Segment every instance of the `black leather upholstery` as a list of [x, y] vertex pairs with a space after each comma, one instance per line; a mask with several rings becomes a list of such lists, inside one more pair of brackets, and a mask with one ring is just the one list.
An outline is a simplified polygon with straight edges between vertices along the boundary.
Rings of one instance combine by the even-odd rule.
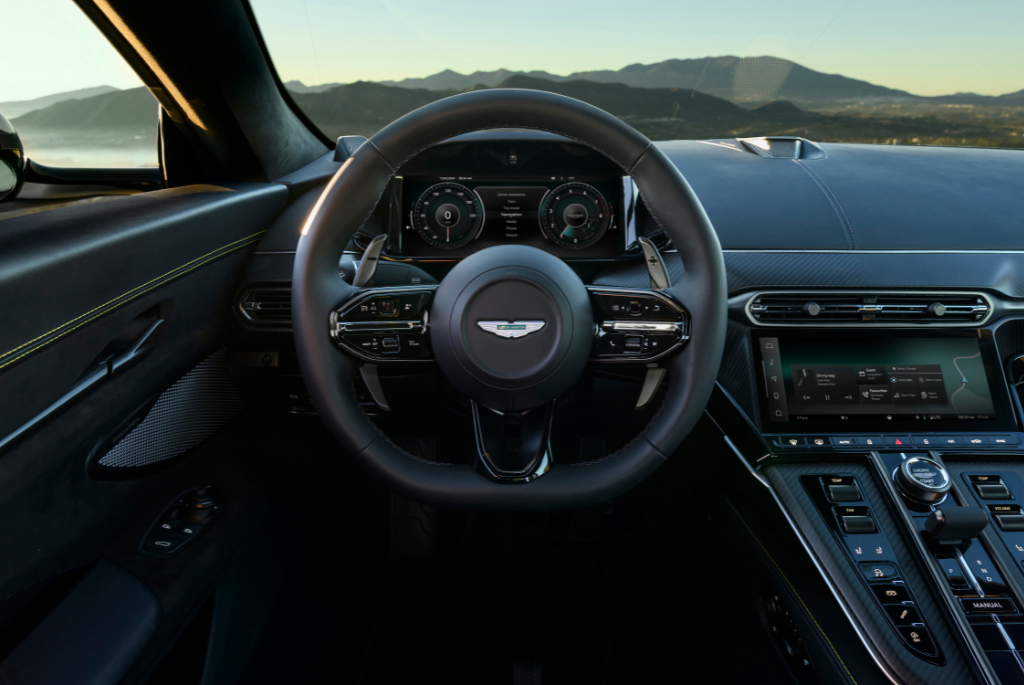
[[[458, 95], [417, 110], [383, 129], [349, 159], [329, 185], [305, 228], [297, 250], [292, 286], [293, 329], [303, 374], [318, 412], [348, 451], [384, 480], [388, 486], [417, 500], [449, 506], [508, 509], [542, 509], [584, 506], [611, 499], [641, 481], [675, 450], [700, 416], [713, 387], [724, 344], [726, 309], [725, 269], [718, 240], [696, 196], [673, 163], [644, 137], [612, 116], [586, 104], [549, 93], [497, 89]], [[357, 364], [334, 349], [327, 334], [327, 313], [354, 292], [337, 277], [338, 260], [348, 239], [371, 212], [392, 174], [404, 161], [435, 142], [471, 131], [488, 128], [524, 128], [551, 131], [596, 148], [632, 176], [643, 191], [650, 213], [676, 241], [687, 271], [671, 292], [690, 310], [695, 336], [669, 363], [670, 389], [667, 400], [643, 434], [620, 451], [600, 461], [573, 466], [558, 466], [530, 484], [511, 486], [489, 482], [466, 466], [449, 466], [424, 461], [399, 450], [365, 417], [352, 397], [351, 380]]]

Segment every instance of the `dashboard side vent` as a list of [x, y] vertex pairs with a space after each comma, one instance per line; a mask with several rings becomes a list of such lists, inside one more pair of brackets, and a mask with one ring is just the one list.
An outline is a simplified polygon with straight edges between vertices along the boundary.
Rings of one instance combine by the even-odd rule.
[[291, 288], [253, 288], [245, 291], [239, 301], [239, 307], [242, 314], [249, 322], [259, 325], [287, 325], [291, 323]]
[[877, 292], [865, 293], [827, 292], [765, 292], [756, 294], [749, 300], [748, 311], [751, 319], [756, 323], [773, 325], [808, 324], [820, 325], [839, 324], [869, 324], [897, 325], [916, 324], [943, 325], [967, 325], [978, 324], [987, 318], [991, 308], [989, 301], [980, 294], [958, 293], [889, 293]]

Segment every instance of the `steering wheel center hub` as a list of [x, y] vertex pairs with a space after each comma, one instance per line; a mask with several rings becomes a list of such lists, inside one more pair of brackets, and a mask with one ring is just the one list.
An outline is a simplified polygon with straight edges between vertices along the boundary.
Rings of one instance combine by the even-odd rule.
[[562, 261], [534, 247], [502, 246], [483, 250], [463, 260], [445, 277], [435, 296], [431, 311], [431, 343], [440, 368], [458, 389], [485, 406], [504, 411], [521, 411], [549, 402], [576, 384], [589, 356], [594, 330], [593, 317], [587, 291], [579, 277]]

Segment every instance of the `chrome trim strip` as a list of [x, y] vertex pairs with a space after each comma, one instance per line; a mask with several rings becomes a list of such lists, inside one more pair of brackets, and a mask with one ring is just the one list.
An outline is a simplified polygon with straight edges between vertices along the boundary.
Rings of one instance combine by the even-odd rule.
[[895, 685], [901, 682], [891, 670], [884, 664], [881, 656], [873, 644], [866, 636], [859, 623], [854, 617], [848, 604], [823, 567], [819, 559], [808, 542], [791, 517], [788, 511], [775, 491], [765, 478], [753, 469], [736, 446], [727, 435], [723, 435], [725, 441], [749, 473], [765, 486], [810, 559], [854, 630], [862, 644], [885, 677]]
[[608, 330], [637, 331], [681, 332], [682, 339], [689, 339], [688, 335], [682, 334], [682, 324], [679, 322], [641, 322], [619, 321], [606, 321], [601, 323], [601, 328]]
[[[804, 288], [802, 289], [762, 289], [746, 295], [740, 295], [733, 299], [747, 298], [743, 310], [751, 324], [758, 327], [781, 327], [790, 328], [804, 326], [812, 326], [816, 328], [869, 328], [873, 329], [930, 327], [945, 328], [983, 327], [992, 319], [994, 311], [994, 303], [989, 295], [980, 291], [920, 290], [851, 289], [837, 290]], [[829, 323], [825, 320], [795, 320], [780, 322], [763, 322], [754, 317], [751, 310], [754, 300], [763, 295], [804, 295], [815, 296], [854, 295], [879, 295], [884, 296], [903, 295], [936, 297], [951, 296], [961, 297], [966, 296], [979, 297], [986, 303], [987, 311], [982, 319], [975, 321], [962, 321], [946, 323], [937, 321], [921, 321], [877, 322], [873, 321]]]
[[[896, 510], [898, 519], [909, 533], [913, 548], [917, 553], [919, 562], [923, 560], [925, 568], [938, 591], [945, 609], [960, 633], [960, 637], [967, 644], [972, 659], [987, 683], [998, 685], [1000, 681], [983, 655], [983, 651], [958, 601], [949, 588], [945, 575], [941, 573], [930, 552], [918, 533], [918, 528], [900, 499], [892, 477], [887, 471], [878, 452], [871, 451], [870, 461], [874, 467], [877, 475]], [[945, 468], [944, 464], [935, 457], [933, 452], [929, 452], [929, 458], [934, 460]]]

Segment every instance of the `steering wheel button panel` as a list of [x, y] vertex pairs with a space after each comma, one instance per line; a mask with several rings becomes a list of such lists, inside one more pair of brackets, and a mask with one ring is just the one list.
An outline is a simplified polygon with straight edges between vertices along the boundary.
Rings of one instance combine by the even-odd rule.
[[430, 359], [432, 355], [426, 337], [429, 306], [435, 291], [434, 287], [371, 289], [358, 296], [333, 313], [331, 317], [331, 333], [336, 343], [363, 360], [412, 361]]
[[593, 355], [596, 361], [650, 361], [660, 358], [677, 349], [689, 338], [689, 322], [687, 312], [673, 300], [658, 292], [593, 287], [588, 288], [595, 319], [598, 323]]

